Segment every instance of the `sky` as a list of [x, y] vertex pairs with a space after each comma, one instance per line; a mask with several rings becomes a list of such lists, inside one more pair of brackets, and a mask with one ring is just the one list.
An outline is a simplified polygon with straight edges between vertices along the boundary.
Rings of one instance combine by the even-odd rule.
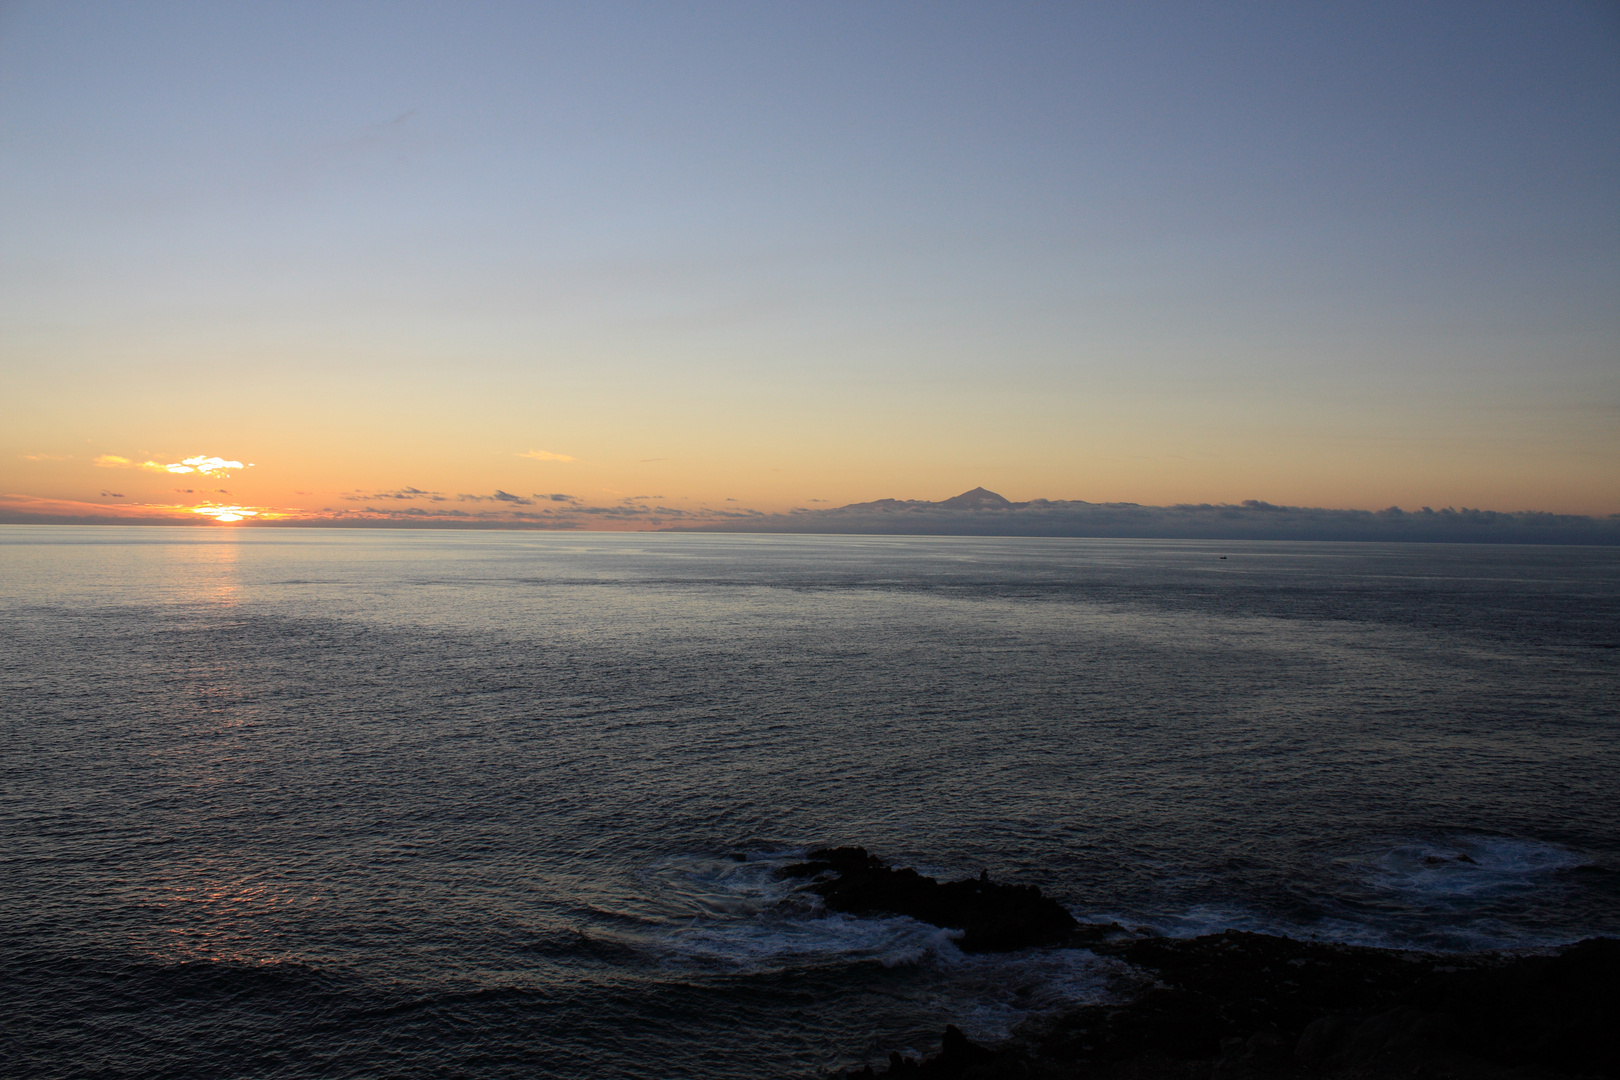
[[938, 500], [979, 485], [1012, 498], [1156, 504], [1242, 502], [1367, 509], [1453, 506], [1603, 515], [1620, 512], [1620, 5], [1609, 3], [592, 3], [142, 3], [0, 3], [0, 517], [548, 522], [624, 529], [707, 514], [776, 513], [885, 498]]

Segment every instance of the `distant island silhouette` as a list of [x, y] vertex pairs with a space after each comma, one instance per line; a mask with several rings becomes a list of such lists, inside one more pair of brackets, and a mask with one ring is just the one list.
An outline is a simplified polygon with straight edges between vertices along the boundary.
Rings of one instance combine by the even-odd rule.
[[1397, 507], [1376, 511], [1285, 506], [1254, 499], [1237, 504], [1180, 504], [1169, 506], [1039, 499], [1016, 502], [980, 486], [940, 501], [883, 499], [827, 509], [800, 509], [771, 515], [747, 511], [717, 511], [718, 521], [670, 525], [671, 531], [998, 536], [1222, 540], [1405, 541], [1425, 542], [1620, 545], [1620, 515], [1597, 517], [1528, 511], [1508, 512], [1463, 508], [1404, 510]]

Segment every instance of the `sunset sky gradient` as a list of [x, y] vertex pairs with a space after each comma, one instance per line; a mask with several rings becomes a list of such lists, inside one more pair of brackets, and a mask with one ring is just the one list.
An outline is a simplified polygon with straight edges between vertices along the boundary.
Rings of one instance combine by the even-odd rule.
[[145, 3], [0, 5], [0, 514], [319, 518], [529, 515], [589, 507], [592, 526], [643, 527], [658, 506], [686, 514], [831, 506], [886, 497], [937, 499], [980, 485], [1015, 499], [1271, 503], [1358, 508], [1463, 506], [1605, 515], [1620, 509], [1620, 7], [1600, 2], [1492, 4], [265, 4]]

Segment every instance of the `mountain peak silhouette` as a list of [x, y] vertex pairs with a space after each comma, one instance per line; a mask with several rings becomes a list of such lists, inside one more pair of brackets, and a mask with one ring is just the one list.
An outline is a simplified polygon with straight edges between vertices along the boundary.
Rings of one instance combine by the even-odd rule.
[[981, 486], [940, 502], [936, 505], [953, 509], [970, 510], [1001, 509], [1011, 508], [1016, 505], [1002, 496], [986, 489]]

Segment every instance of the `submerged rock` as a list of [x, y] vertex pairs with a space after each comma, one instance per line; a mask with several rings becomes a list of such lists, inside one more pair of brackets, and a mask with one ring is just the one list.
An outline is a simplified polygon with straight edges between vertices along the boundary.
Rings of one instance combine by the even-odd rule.
[[812, 850], [805, 862], [779, 870], [780, 877], [814, 879], [805, 889], [822, 897], [828, 909], [851, 914], [889, 913], [909, 916], [932, 925], [964, 931], [957, 945], [965, 952], [992, 952], [1063, 943], [1080, 927], [1068, 910], [1033, 886], [991, 882], [987, 876], [943, 883], [908, 868], [893, 869], [859, 846]]

